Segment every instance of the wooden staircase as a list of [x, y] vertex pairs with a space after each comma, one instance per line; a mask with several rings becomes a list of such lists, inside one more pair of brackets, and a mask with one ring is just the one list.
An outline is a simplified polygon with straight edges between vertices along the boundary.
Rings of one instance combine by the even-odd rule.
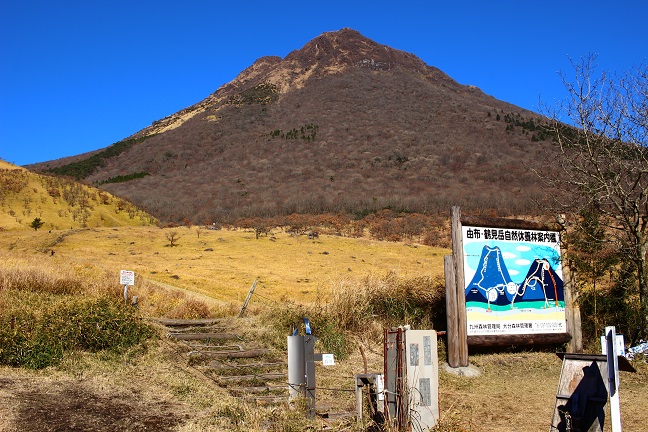
[[153, 321], [166, 333], [167, 337], [177, 341], [190, 366], [196, 369], [222, 387], [227, 389], [232, 396], [264, 403], [284, 403], [288, 401], [287, 366], [284, 356], [253, 341], [246, 340], [228, 321], [220, 319], [208, 319], [186, 320], [158, 318]]

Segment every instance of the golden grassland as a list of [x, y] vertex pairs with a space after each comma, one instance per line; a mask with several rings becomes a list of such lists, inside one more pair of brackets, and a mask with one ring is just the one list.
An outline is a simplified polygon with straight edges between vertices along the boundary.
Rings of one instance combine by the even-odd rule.
[[[237, 230], [210, 230], [197, 227], [188, 228], [120, 227], [42, 231], [14, 231], [0, 232], [0, 251], [36, 255], [55, 263], [70, 263], [95, 265], [113, 273], [117, 285], [120, 269], [136, 271], [136, 292], [139, 279], [145, 279], [175, 286], [225, 302], [242, 302], [254, 280], [258, 280], [257, 287], [258, 299], [265, 297], [272, 300], [288, 299], [298, 302], [326, 301], [330, 294], [330, 288], [335, 281], [348, 278], [357, 279], [373, 274], [395, 273], [403, 277], [424, 276], [442, 276], [443, 257], [449, 250], [414, 244], [348, 238], [339, 236], [320, 235], [318, 239], [310, 239], [306, 236], [294, 236], [276, 228], [272, 234], [257, 239], [253, 231]], [[178, 233], [177, 246], [170, 246], [166, 235], [172, 232]]]
[[9, 230], [28, 230], [35, 217], [43, 221], [42, 230], [72, 229], [86, 227], [134, 226], [153, 225], [156, 220], [127, 201], [95, 188], [67, 179], [37, 174], [0, 160], [0, 231]]
[[[141, 311], [148, 316], [186, 317], [212, 315], [227, 316], [251, 339], [284, 338], [269, 328], [268, 317], [276, 307], [294, 302], [335, 302], [340, 289], [360, 291], [368, 289], [368, 276], [395, 273], [403, 277], [442, 276], [444, 249], [412, 244], [387, 242], [322, 235], [317, 239], [291, 235], [276, 228], [271, 235], [257, 239], [254, 232], [242, 230], [209, 230], [198, 228], [113, 227], [47, 231], [17, 230], [0, 232], [0, 277], [11, 274], [12, 283], [19, 284], [21, 273], [56, 291], [58, 279], [80, 285], [79, 295], [120, 294], [119, 269], [135, 270], [136, 284], [131, 293], [141, 298]], [[57, 396], [67, 387], [92, 397], [113, 398], [117, 407], [124, 399], [146, 411], [163, 411], [179, 421], [173, 431], [190, 432], [213, 430], [318, 430], [361, 431], [366, 427], [349, 420], [330, 424], [323, 420], [305, 421], [300, 412], [282, 407], [262, 406], [237, 400], [193, 370], [164, 337], [150, 343], [147, 350], [118, 355], [77, 352], [65, 356], [61, 365], [36, 371], [0, 367], [0, 378], [22, 385], [22, 394], [42, 393]], [[458, 377], [439, 369], [439, 398], [441, 422], [437, 432], [548, 431], [560, 374], [561, 360], [551, 352], [518, 352], [472, 353], [470, 360], [483, 374], [475, 378]], [[383, 362], [380, 339], [360, 333], [348, 359], [338, 361], [334, 367], [317, 366], [318, 388], [353, 390], [353, 375], [364, 372], [359, 346], [364, 346], [369, 371], [382, 372]], [[637, 361], [637, 374], [621, 373], [621, 403], [624, 431], [645, 431], [648, 402], [648, 366]], [[0, 385], [0, 431], [13, 431], [10, 425], [20, 415], [15, 410], [16, 395]], [[318, 403], [331, 406], [333, 411], [354, 410], [354, 393], [322, 390], [317, 393]], [[249, 315], [242, 319], [234, 318], [254, 278], [259, 282]], [[0, 290], [0, 311], [18, 307], [14, 300], [3, 297]], [[177, 232], [177, 246], [169, 246], [168, 233]], [[439, 347], [439, 361], [445, 360], [443, 343]], [[610, 431], [609, 417], [604, 430]]]

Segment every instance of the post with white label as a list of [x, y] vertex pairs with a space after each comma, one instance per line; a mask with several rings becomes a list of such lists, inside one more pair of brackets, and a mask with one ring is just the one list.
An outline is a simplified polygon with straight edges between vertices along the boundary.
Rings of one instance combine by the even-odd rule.
[[315, 375], [315, 361], [322, 361], [324, 366], [332, 366], [335, 364], [333, 354], [314, 354], [314, 348], [317, 338], [311, 334], [310, 324], [307, 318], [304, 318], [305, 330], [306, 335], [302, 336], [298, 335], [298, 330], [294, 331], [293, 335], [288, 336], [288, 376], [290, 401], [300, 396], [305, 398], [307, 410], [307, 415], [310, 419], [315, 416], [316, 384]]
[[620, 408], [620, 402], [618, 389], [619, 381], [619, 371], [617, 349], [617, 345], [616, 330], [614, 326], [609, 326], [605, 328], [605, 333], [607, 349], [607, 358], [608, 380], [609, 389], [610, 411], [611, 424], [612, 432], [622, 432]]
[[120, 270], [120, 284], [124, 286], [124, 292], [123, 292], [125, 304], [128, 304], [128, 286], [134, 286], [135, 282], [135, 275], [134, 271], [124, 270]]

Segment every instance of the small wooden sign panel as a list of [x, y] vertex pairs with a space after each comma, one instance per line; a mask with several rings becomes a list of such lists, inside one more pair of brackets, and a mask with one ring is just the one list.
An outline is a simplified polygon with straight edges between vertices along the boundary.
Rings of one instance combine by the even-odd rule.
[[[607, 404], [609, 398], [608, 367], [607, 357], [603, 355], [581, 354], [571, 354], [559, 353], [559, 357], [563, 359], [562, 367], [550, 432], [582, 431], [593, 432], [601, 432], [609, 412]], [[625, 358], [619, 355], [619, 370], [631, 372], [636, 371]]]

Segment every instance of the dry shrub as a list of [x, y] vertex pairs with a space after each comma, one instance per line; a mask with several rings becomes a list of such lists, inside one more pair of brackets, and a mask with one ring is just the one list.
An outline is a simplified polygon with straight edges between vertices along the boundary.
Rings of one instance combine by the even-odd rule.
[[382, 340], [384, 328], [408, 324], [415, 328], [424, 329], [435, 328], [434, 324], [445, 319], [445, 287], [442, 279], [425, 276], [410, 278], [402, 278], [391, 272], [383, 276], [370, 275], [362, 279], [343, 279], [336, 282], [331, 299], [326, 305], [294, 306], [270, 310], [267, 320], [273, 323], [277, 333], [283, 336], [291, 333], [296, 326], [301, 326], [303, 316], [309, 319], [313, 334], [317, 336], [325, 349], [341, 359], [347, 358], [354, 347], [354, 341], [357, 337], [378, 341]]
[[189, 298], [190, 299], [185, 299], [167, 314], [166, 317], [176, 319], [193, 319], [208, 318], [212, 316], [210, 309], [204, 302]]
[[433, 328], [437, 318], [445, 317], [445, 287], [442, 279], [425, 276], [410, 278], [401, 278], [392, 271], [381, 277], [372, 275], [360, 280], [342, 280], [334, 287], [332, 298], [327, 308], [327, 313], [332, 314], [340, 327], [355, 332], [362, 332], [367, 328], [367, 324], [373, 321], [383, 327], [388, 327], [408, 324], [420, 328]]

